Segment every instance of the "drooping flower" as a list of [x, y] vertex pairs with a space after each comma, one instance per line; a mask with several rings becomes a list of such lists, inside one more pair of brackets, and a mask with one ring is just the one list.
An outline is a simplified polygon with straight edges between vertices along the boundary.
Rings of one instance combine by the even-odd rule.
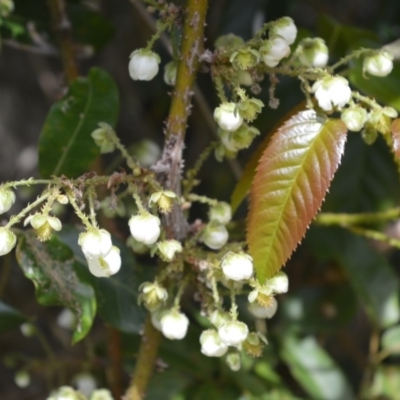
[[267, 66], [272, 68], [278, 65], [281, 60], [286, 57], [290, 54], [290, 48], [288, 44], [285, 39], [280, 36], [273, 36], [266, 40], [265, 40], [263, 44], [260, 48], [261, 59]]
[[247, 326], [244, 322], [238, 321], [233, 321], [231, 320], [222, 325], [218, 330], [218, 333], [221, 340], [223, 342], [229, 346], [237, 347], [247, 338], [249, 331]]
[[201, 337], [200, 335], [201, 352], [205, 355], [209, 357], [220, 357], [226, 354], [228, 347], [225, 343], [221, 341], [217, 331], [213, 329], [209, 329], [202, 332]]
[[120, 270], [121, 264], [121, 258], [119, 249], [115, 246], [112, 247], [108, 254], [102, 257], [96, 259], [92, 258], [87, 260], [89, 269], [92, 274], [97, 277], [109, 277], [115, 274]]
[[351, 90], [349, 86], [349, 82], [344, 78], [340, 76], [329, 76], [318, 80], [313, 84], [312, 89], [314, 93], [319, 105], [323, 110], [328, 111], [332, 111], [334, 106], [335, 107], [341, 108], [348, 103], [351, 97]]
[[273, 35], [281, 36], [287, 43], [289, 45], [293, 44], [296, 39], [297, 35], [297, 28], [292, 18], [286, 16], [281, 18], [273, 23], [272, 27], [270, 29], [270, 34]]
[[229, 235], [227, 230], [224, 225], [216, 221], [211, 221], [206, 227], [203, 232], [202, 239], [206, 246], [214, 250], [217, 250], [224, 246], [227, 243]]
[[159, 55], [154, 52], [150, 50], [142, 49], [137, 49], [131, 54], [129, 64], [129, 74], [133, 80], [150, 81], [157, 75], [159, 68], [160, 59]]
[[45, 214], [40, 213], [36, 213], [31, 215], [26, 218], [24, 222], [25, 227], [29, 222], [34, 229], [36, 235], [40, 241], [46, 241], [50, 239], [54, 230], [56, 231], [60, 231], [62, 227], [61, 221], [56, 217]]
[[143, 303], [146, 308], [150, 311], [153, 312], [158, 309], [165, 304], [168, 297], [168, 293], [166, 289], [156, 282], [155, 283], [149, 282], [145, 282], [140, 285], [139, 290], [141, 292], [138, 299], [139, 303]]
[[143, 211], [138, 214], [130, 218], [129, 222], [128, 222], [131, 234], [137, 241], [149, 246], [155, 243], [158, 239], [160, 235], [161, 231], [160, 226], [161, 222], [159, 218], [153, 215], [146, 211]]
[[380, 77], [384, 77], [391, 73], [393, 66], [393, 56], [389, 51], [383, 50], [385, 51], [378, 51], [370, 55], [365, 57], [363, 61], [363, 71], [368, 73], [374, 76]]
[[225, 102], [215, 109], [214, 114], [214, 118], [220, 128], [229, 132], [234, 131], [240, 127], [243, 122], [243, 120], [236, 108], [237, 108], [237, 104], [232, 102]]
[[10, 230], [4, 227], [0, 227], [0, 256], [7, 254], [15, 247], [17, 240], [16, 235]]
[[174, 340], [179, 340], [183, 339], [186, 335], [189, 323], [189, 321], [185, 314], [181, 313], [177, 311], [169, 311], [164, 314], [161, 318], [160, 322], [162, 334], [169, 339]]
[[12, 206], [15, 202], [16, 197], [15, 194], [11, 189], [0, 186], [0, 214], [6, 213]]
[[209, 217], [210, 221], [216, 221], [220, 223], [225, 225], [229, 223], [232, 217], [232, 215], [231, 206], [226, 202], [221, 201], [214, 205], [215, 206], [210, 207], [209, 213]]
[[172, 239], [173, 240], [167, 240], [161, 241], [157, 243], [158, 250], [161, 257], [164, 261], [169, 262], [173, 260], [177, 252], [182, 252], [182, 246], [180, 242], [176, 240]]
[[253, 264], [252, 257], [243, 252], [237, 253], [229, 251], [223, 258], [221, 262], [221, 267], [224, 274], [227, 278], [236, 281], [246, 280], [251, 278], [253, 274]]
[[368, 118], [368, 113], [366, 109], [360, 106], [357, 105], [344, 109], [341, 115], [341, 119], [349, 130], [355, 132], [359, 132], [364, 126]]
[[299, 47], [298, 59], [303, 66], [307, 67], [322, 68], [326, 66], [328, 62], [329, 56], [329, 51], [326, 45], [324, 40], [320, 38], [305, 38], [300, 42]]
[[273, 297], [272, 296], [268, 305], [261, 305], [256, 302], [249, 303], [248, 308], [248, 309], [253, 316], [259, 319], [271, 318], [275, 315], [277, 310], [278, 304], [275, 298]]
[[78, 243], [81, 247], [86, 259], [98, 259], [101, 257], [105, 257], [110, 251], [112, 247], [112, 242], [110, 233], [103, 229], [93, 228], [89, 230], [80, 234], [79, 237]]

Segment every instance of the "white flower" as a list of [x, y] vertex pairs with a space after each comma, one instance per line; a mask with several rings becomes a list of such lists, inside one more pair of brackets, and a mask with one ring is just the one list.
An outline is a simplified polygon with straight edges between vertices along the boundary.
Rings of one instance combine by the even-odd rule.
[[74, 385], [76, 386], [77, 390], [87, 396], [90, 396], [93, 392], [96, 389], [97, 385], [95, 378], [91, 374], [84, 372], [77, 374], [73, 379]]
[[288, 286], [289, 284], [287, 275], [283, 272], [279, 272], [271, 278], [267, 280], [266, 285], [270, 286], [272, 288], [273, 292], [278, 294], [285, 293], [288, 291]]
[[189, 323], [189, 321], [185, 314], [175, 311], [169, 311], [164, 314], [161, 318], [160, 322], [162, 334], [169, 339], [174, 340], [178, 340], [183, 339], [186, 335]]
[[227, 230], [224, 225], [219, 223], [215, 221], [211, 221], [204, 230], [202, 238], [203, 242], [210, 248], [216, 250], [221, 248], [227, 243], [229, 235]]
[[129, 68], [129, 73], [132, 79], [135, 80], [149, 81], [153, 79], [157, 74], [159, 69], [160, 57], [155, 53], [149, 50], [143, 49], [137, 49], [132, 53], [130, 57]]
[[240, 127], [243, 122], [243, 120], [238, 111], [236, 110], [237, 104], [232, 102], [225, 102], [215, 109], [214, 114], [214, 118], [217, 123], [221, 129], [228, 131], [234, 131]]
[[11, 189], [0, 186], [0, 214], [6, 213], [11, 208], [14, 203], [16, 198], [15, 194]]
[[25, 227], [29, 222], [33, 228], [37, 230], [43, 228], [47, 223], [53, 230], [57, 231], [60, 231], [62, 227], [61, 221], [56, 217], [54, 217], [49, 215], [38, 213], [33, 214], [35, 215], [30, 215], [25, 219], [24, 223]]
[[111, 237], [110, 233], [103, 229], [92, 228], [90, 230], [80, 234], [79, 237], [78, 243], [81, 247], [86, 259], [98, 259], [105, 256], [111, 251], [112, 245]]
[[351, 90], [348, 81], [344, 78], [340, 76], [330, 76], [318, 80], [314, 83], [312, 89], [314, 93], [319, 105], [323, 110], [328, 111], [332, 111], [333, 107], [337, 106], [339, 109], [348, 103], [351, 97]]
[[301, 64], [307, 67], [311, 67], [322, 68], [326, 66], [328, 62], [329, 56], [329, 51], [326, 45], [324, 40], [320, 38], [307, 38], [302, 40], [299, 46], [299, 51], [298, 56]]
[[176, 240], [163, 240], [165, 241], [158, 242], [157, 245], [160, 255], [163, 260], [168, 262], [173, 260], [175, 256], [175, 253], [180, 252], [182, 252], [182, 246], [180, 242]]
[[261, 57], [263, 61], [267, 66], [272, 68], [279, 64], [279, 62], [290, 54], [290, 48], [287, 42], [280, 36], [273, 36], [265, 41], [263, 45], [260, 47], [260, 51]]
[[220, 357], [227, 353], [228, 347], [225, 343], [222, 342], [219, 336], [217, 331], [212, 329], [208, 329], [210, 330], [203, 331], [200, 337], [201, 352], [205, 355], [209, 357]]
[[213, 220], [225, 225], [230, 222], [231, 218], [232, 218], [232, 214], [230, 205], [226, 202], [218, 202], [216, 205], [211, 207], [209, 211], [209, 220]]
[[277, 310], [278, 304], [275, 298], [271, 298], [270, 303], [268, 306], [264, 307], [261, 306], [255, 302], [251, 303], [249, 303], [248, 308], [248, 309], [253, 316], [259, 319], [272, 318], [275, 314]]
[[242, 342], [246, 340], [249, 332], [247, 325], [245, 323], [238, 321], [228, 321], [219, 328], [218, 331], [219, 336], [222, 341], [229, 346], [238, 347]]
[[83, 395], [76, 391], [71, 387], [67, 386], [62, 386], [51, 393], [51, 395], [46, 399], [49, 400], [83, 400], [87, 399]]
[[13, 232], [8, 229], [4, 227], [0, 227], [0, 256], [7, 254], [13, 249], [16, 244], [17, 240], [16, 236]]
[[297, 28], [292, 18], [288, 17], [283, 17], [276, 21], [275, 21], [273, 25], [270, 30], [270, 34], [280, 36], [284, 38], [288, 45], [293, 44], [296, 38], [297, 34]]
[[165, 65], [164, 70], [164, 81], [167, 85], [174, 86], [176, 82], [177, 70], [177, 64], [175, 61], [171, 61]]
[[161, 318], [162, 318], [164, 314], [168, 312], [169, 311], [163, 308], [161, 309], [159, 309], [151, 313], [151, 321], [153, 326], [159, 331], [161, 331]]
[[142, 301], [145, 307], [150, 311], [154, 311], [158, 308], [165, 303], [168, 297], [168, 293], [166, 289], [158, 284], [156, 281], [155, 283], [149, 282], [145, 282], [140, 285], [139, 290], [141, 293], [139, 296], [139, 305]]
[[128, 223], [129, 225], [130, 231], [135, 240], [149, 246], [155, 243], [158, 239], [161, 231], [160, 228], [161, 221], [158, 217], [151, 214], [148, 212], [144, 211], [131, 217]]
[[92, 259], [87, 259], [89, 270], [94, 276], [99, 277], [109, 277], [117, 273], [120, 269], [121, 265], [121, 261], [120, 252], [118, 248], [113, 245], [108, 254], [103, 257], [100, 257], [96, 259], [90, 258]]
[[251, 278], [253, 274], [253, 264], [252, 257], [243, 252], [237, 253], [229, 251], [223, 258], [221, 262], [221, 267], [224, 274], [227, 278], [236, 281], [246, 280]]
[[96, 389], [92, 394], [90, 398], [90, 400], [114, 400], [114, 399], [111, 393], [108, 389]]
[[374, 76], [383, 77], [387, 76], [392, 71], [393, 67], [393, 55], [387, 51], [378, 51], [373, 54], [364, 58], [363, 63], [363, 71], [368, 73]]
[[343, 111], [341, 115], [341, 119], [345, 124], [348, 130], [358, 132], [364, 127], [364, 125], [368, 118], [368, 114], [366, 109], [360, 106], [356, 105], [348, 108]]

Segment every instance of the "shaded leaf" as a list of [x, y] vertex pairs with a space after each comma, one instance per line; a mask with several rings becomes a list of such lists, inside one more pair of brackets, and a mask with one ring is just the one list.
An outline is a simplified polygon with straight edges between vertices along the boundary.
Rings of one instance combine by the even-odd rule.
[[392, 399], [394, 400], [399, 398], [400, 388], [400, 366], [389, 366], [381, 365], [377, 367], [377, 368], [374, 376], [370, 396], [367, 398], [374, 398], [374, 396], [385, 396], [384, 399]]
[[395, 154], [397, 158], [400, 158], [400, 118], [396, 118], [392, 123], [392, 127], [391, 125], [392, 130], [393, 148]]
[[151, 378], [146, 395], [146, 400], [172, 400], [175, 396], [181, 392], [188, 386], [192, 383], [192, 379], [182, 372], [175, 371], [171, 370], [167, 370], [156, 374]]
[[85, 258], [78, 243], [78, 238], [80, 231], [76, 228], [64, 226], [62, 231], [58, 233], [58, 237], [71, 248], [80, 264], [80, 274], [85, 275], [85, 279], [90, 282], [95, 291], [97, 300], [98, 312], [105, 322], [122, 331], [129, 333], [138, 333], [142, 329], [146, 313], [144, 308], [138, 304], [138, 289], [142, 281], [151, 280], [151, 269], [139, 265], [129, 249], [119, 240], [113, 237], [113, 244], [119, 248], [122, 261], [121, 269], [118, 273], [108, 278], [96, 278], [89, 272]]
[[270, 144], [261, 157], [252, 186], [250, 200], [250, 207], [247, 228], [247, 241], [250, 254], [253, 258], [258, 280], [262, 282], [281, 268], [290, 256], [304, 235], [308, 226], [320, 207], [342, 156], [347, 132], [341, 120], [325, 120], [312, 110], [301, 112], [289, 120], [273, 137]]
[[96, 300], [92, 286], [81, 279], [77, 272], [79, 269], [79, 264], [75, 259], [72, 251], [55, 236], [50, 240], [46, 242], [39, 242], [32, 231], [20, 232], [19, 239], [16, 253], [18, 262], [26, 277], [32, 281], [35, 287], [37, 300], [42, 305], [58, 305], [66, 307], [73, 311], [77, 318], [78, 323], [72, 339], [74, 343], [84, 338], [91, 328], [96, 312]]
[[312, 400], [349, 400], [355, 398], [350, 386], [343, 373], [326, 351], [319, 345], [315, 338], [311, 337], [307, 337], [303, 339], [298, 339], [292, 336], [286, 336], [282, 344], [282, 349], [281, 354], [283, 359], [288, 366], [292, 374], [298, 382], [308, 394]]
[[400, 354], [400, 325], [395, 325], [386, 330], [383, 334], [381, 340], [382, 348], [386, 351], [390, 352], [390, 354], [396, 354], [396, 355]]
[[91, 68], [88, 78], [78, 78], [72, 83], [68, 92], [64, 98], [53, 105], [45, 121], [39, 141], [39, 169], [42, 176], [47, 177], [64, 174], [69, 177], [75, 177], [85, 172], [99, 154], [99, 150], [91, 137], [92, 131], [98, 128], [98, 122], [105, 122], [114, 127], [117, 120], [119, 106], [118, 91], [115, 83], [109, 73], [97, 68]]
[[24, 316], [18, 311], [12, 307], [1, 301], [0, 302], [0, 334], [8, 330], [15, 328], [19, 326], [26, 321], [26, 317]]

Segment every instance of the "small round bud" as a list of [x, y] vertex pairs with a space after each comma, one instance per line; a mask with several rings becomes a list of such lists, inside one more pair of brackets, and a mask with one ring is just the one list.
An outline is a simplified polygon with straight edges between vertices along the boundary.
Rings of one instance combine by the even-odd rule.
[[240, 70], [246, 70], [255, 66], [259, 63], [260, 59], [260, 55], [257, 50], [249, 48], [243, 48], [233, 52], [230, 58], [230, 61], [235, 69]]
[[368, 118], [368, 114], [365, 108], [361, 107], [362, 106], [355, 105], [344, 110], [341, 115], [342, 120], [350, 131], [359, 132], [364, 126]]
[[27, 371], [21, 370], [19, 372], [18, 370], [14, 376], [14, 378], [15, 384], [20, 388], [24, 388], [28, 387], [31, 381], [30, 375], [29, 375]]
[[371, 75], [380, 77], [384, 77], [388, 75], [392, 71], [393, 67], [393, 55], [385, 50], [383, 51], [378, 51], [369, 56], [366, 56], [363, 61], [363, 73], [367, 72]]
[[299, 50], [298, 57], [301, 64], [306, 67], [322, 68], [326, 66], [328, 62], [329, 56], [329, 51], [326, 45], [324, 40], [320, 38], [306, 38], [301, 41], [299, 45]]
[[169, 190], [161, 190], [163, 191], [159, 191], [152, 194], [149, 201], [150, 208], [153, 204], [157, 204], [158, 208], [159, 211], [164, 214], [169, 213], [172, 209], [173, 203], [178, 199], [177, 195], [173, 192]]
[[232, 217], [232, 214], [230, 205], [226, 202], [218, 202], [218, 203], [210, 208], [209, 213], [209, 217], [210, 221], [216, 221], [220, 223], [225, 225], [229, 223]]
[[145, 211], [143, 211], [138, 214], [131, 217], [128, 223], [132, 237], [139, 242], [149, 246], [153, 244], [157, 241], [159, 237], [161, 232], [160, 227], [161, 222], [159, 218]]
[[60, 204], [65, 205], [69, 203], [69, 200], [67, 196], [65, 195], [61, 194], [59, 195], [58, 195], [56, 199]]
[[279, 294], [286, 293], [288, 290], [289, 281], [288, 283], [288, 277], [283, 271], [279, 272], [271, 278], [267, 280], [266, 285], [270, 286], [272, 289], [274, 293]]
[[219, 328], [218, 331], [219, 336], [222, 341], [229, 346], [238, 347], [247, 337], [249, 332], [246, 324], [242, 322], [238, 321], [228, 321]]
[[158, 54], [149, 50], [143, 49], [137, 49], [131, 54], [129, 64], [129, 74], [133, 80], [150, 81], [157, 75], [159, 68], [160, 58]]
[[112, 245], [111, 237], [110, 233], [103, 229], [92, 228], [92, 229], [80, 234], [79, 237], [78, 243], [81, 247], [83, 252], [86, 259], [99, 259], [100, 257], [104, 257], [111, 251]]
[[114, 151], [116, 147], [115, 142], [115, 133], [112, 127], [104, 122], [99, 123], [100, 128], [97, 129], [92, 132], [91, 135], [96, 144], [100, 149], [101, 154], [109, 153]]
[[220, 357], [226, 354], [228, 347], [225, 343], [222, 342], [219, 336], [217, 331], [213, 329], [208, 329], [210, 330], [203, 331], [200, 337], [201, 351], [203, 354], [209, 357]]
[[143, 302], [144, 306], [150, 311], [153, 312], [159, 308], [160, 306], [164, 305], [168, 297], [168, 293], [166, 289], [159, 285], [157, 282], [153, 283], [149, 282], [145, 282], [139, 286], [139, 291], [141, 292], [139, 296], [139, 303]]
[[267, 66], [272, 68], [278, 65], [281, 60], [286, 57], [290, 54], [290, 48], [287, 42], [280, 36], [273, 36], [266, 40], [265, 40], [259, 50], [261, 55], [262, 60]]
[[115, 274], [120, 270], [121, 264], [120, 250], [116, 246], [112, 246], [112, 247], [108, 254], [103, 257], [100, 257], [96, 259], [87, 259], [89, 270], [94, 276], [99, 277], [109, 277]]
[[227, 278], [236, 281], [247, 280], [251, 278], [253, 274], [253, 264], [252, 257], [243, 252], [237, 253], [229, 251], [223, 258], [221, 262], [221, 267], [224, 274]]
[[278, 304], [275, 298], [271, 296], [269, 304], [265, 306], [262, 306], [256, 302], [249, 303], [248, 308], [249, 311], [254, 317], [259, 319], [272, 318], [275, 314], [277, 310]]
[[224, 225], [216, 221], [211, 221], [206, 227], [203, 232], [202, 239], [205, 245], [213, 250], [217, 250], [224, 246], [227, 243], [229, 236], [228, 232]]
[[0, 227], [0, 256], [7, 254], [15, 247], [17, 240], [16, 236], [13, 232], [8, 229], [4, 227]]
[[16, 197], [14, 192], [11, 189], [0, 186], [0, 214], [3, 214], [10, 210], [10, 209], [15, 202]]
[[161, 330], [164, 336], [172, 340], [179, 340], [183, 339], [186, 335], [189, 323], [189, 321], [185, 314], [175, 311], [167, 311], [161, 318], [160, 322], [161, 326]]
[[378, 131], [372, 127], [370, 126], [365, 126], [365, 127], [361, 132], [361, 136], [364, 141], [367, 145], [372, 145], [376, 140], [378, 136]]
[[177, 70], [177, 64], [175, 61], [171, 61], [165, 65], [164, 70], [164, 76], [163, 74], [164, 81], [167, 85], [174, 86], [176, 82]]
[[74, 382], [74, 386], [76, 386], [77, 390], [86, 396], [89, 397], [97, 387], [97, 384], [95, 378], [89, 373], [83, 372], [74, 376], [73, 381]]
[[160, 256], [161, 257], [163, 261], [169, 262], [173, 260], [177, 252], [182, 252], [182, 246], [180, 242], [172, 239], [173, 240], [166, 240], [158, 242], [157, 245]]
[[273, 23], [273, 25], [270, 29], [270, 35], [281, 36], [287, 43], [289, 45], [293, 44], [296, 39], [297, 33], [297, 28], [292, 18], [286, 16], [281, 18]]
[[93, 392], [90, 398], [90, 400], [114, 400], [114, 399], [111, 393], [108, 389], [98, 389]]
[[21, 323], [20, 329], [22, 334], [26, 337], [32, 337], [36, 332], [36, 327], [31, 323], [27, 322], [22, 324]]
[[229, 353], [226, 358], [226, 363], [231, 370], [237, 372], [235, 371], [239, 371], [241, 367], [241, 363], [240, 354], [237, 352], [232, 352], [234, 353]]
[[73, 331], [76, 327], [77, 323], [77, 319], [75, 315], [70, 309], [66, 308], [65, 308], [58, 314], [57, 319], [57, 325], [64, 329], [71, 331]]
[[237, 108], [237, 104], [232, 102], [225, 102], [215, 109], [214, 114], [214, 118], [220, 128], [229, 132], [234, 131], [240, 127], [243, 122], [243, 120], [236, 108]]
[[330, 76], [318, 80], [313, 84], [312, 89], [314, 93], [319, 105], [323, 110], [328, 111], [332, 111], [334, 106], [335, 107], [341, 108], [348, 103], [351, 97], [351, 90], [348, 81], [344, 78], [340, 76]]
[[253, 332], [248, 335], [247, 339], [243, 342], [243, 348], [247, 354], [251, 356], [252, 357], [260, 357], [262, 354], [264, 346], [257, 333]]

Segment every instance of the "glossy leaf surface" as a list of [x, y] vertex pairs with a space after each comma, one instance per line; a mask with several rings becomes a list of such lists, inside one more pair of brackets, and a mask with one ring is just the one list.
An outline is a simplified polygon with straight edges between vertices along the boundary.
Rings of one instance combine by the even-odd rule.
[[313, 109], [299, 113], [293, 117], [276, 132], [260, 160], [251, 190], [249, 215], [247, 229], [247, 241], [250, 254], [253, 258], [258, 280], [263, 282], [279, 270], [290, 256], [304, 235], [312, 219], [320, 208], [331, 181], [342, 157], [347, 131], [341, 120], [326, 120], [318, 116]]
[[42, 305], [59, 305], [71, 309], [77, 317], [78, 323], [73, 336], [73, 341], [76, 342], [84, 338], [91, 328], [96, 312], [96, 300], [93, 288], [90, 284], [85, 283], [77, 273], [79, 266], [71, 249], [55, 237], [46, 242], [39, 242], [32, 231], [25, 231], [20, 234], [16, 253], [18, 262], [26, 277], [32, 281], [35, 287], [37, 300]]
[[0, 334], [10, 329], [16, 328], [21, 324], [26, 321], [26, 318], [18, 311], [4, 302], [0, 301]]
[[64, 98], [53, 105], [45, 121], [39, 141], [39, 169], [42, 176], [47, 177], [64, 174], [69, 177], [76, 177], [85, 172], [99, 154], [99, 150], [91, 136], [93, 130], [98, 129], [98, 122], [105, 122], [114, 127], [117, 120], [119, 107], [118, 92], [115, 82], [107, 72], [97, 68], [91, 68], [88, 78], [78, 78], [71, 85], [67, 94]]

